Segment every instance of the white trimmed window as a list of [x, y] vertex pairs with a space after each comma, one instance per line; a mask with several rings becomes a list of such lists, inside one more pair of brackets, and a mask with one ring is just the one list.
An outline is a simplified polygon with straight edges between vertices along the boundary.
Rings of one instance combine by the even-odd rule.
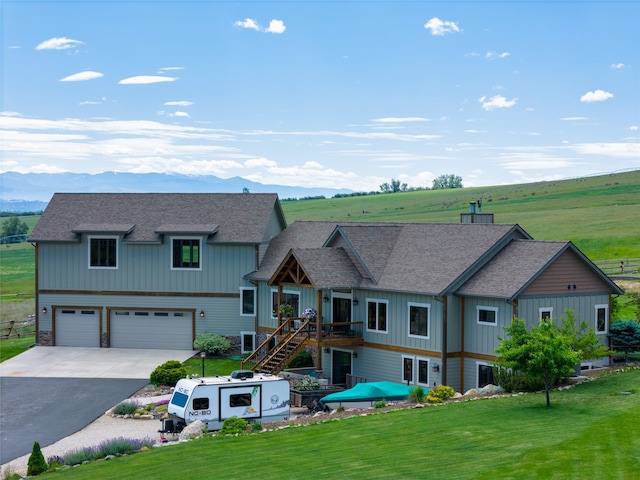
[[246, 353], [253, 352], [255, 348], [255, 332], [240, 331], [241, 343], [241, 349], [242, 353]]
[[430, 304], [414, 303], [409, 302], [408, 305], [408, 333], [409, 337], [415, 337], [424, 339], [428, 339], [430, 334]]
[[250, 287], [240, 287], [240, 316], [255, 316], [256, 308], [256, 288]]
[[596, 334], [606, 334], [608, 331], [608, 305], [602, 304], [600, 305], [595, 305], [595, 326]]
[[388, 304], [388, 300], [367, 299], [367, 330], [376, 332], [387, 333], [387, 326]]
[[548, 321], [552, 319], [553, 317], [553, 308], [551, 307], [542, 307], [538, 309], [539, 311], [539, 320], [542, 321]]
[[[292, 306], [293, 310], [291, 317], [296, 318], [300, 316], [299, 301], [300, 293], [295, 291], [289, 291], [283, 290], [282, 295], [281, 302], [284, 306], [284, 304], [288, 304]], [[278, 317], [278, 293], [277, 289], [273, 289], [271, 297], [272, 297], [272, 306], [271, 304], [272, 315], [273, 319]]]
[[171, 243], [172, 255], [171, 268], [174, 270], [202, 270], [200, 251], [201, 253], [201, 239], [198, 237], [184, 237], [182, 238], [171, 238]]
[[420, 357], [408, 356], [402, 355], [402, 379], [403, 383], [417, 384], [427, 386], [429, 386], [430, 360], [428, 358]]
[[88, 238], [89, 242], [89, 268], [94, 269], [116, 269], [118, 266], [118, 244], [117, 237], [101, 237], [91, 236]]
[[484, 325], [497, 325], [498, 309], [497, 307], [477, 306], [477, 323]]

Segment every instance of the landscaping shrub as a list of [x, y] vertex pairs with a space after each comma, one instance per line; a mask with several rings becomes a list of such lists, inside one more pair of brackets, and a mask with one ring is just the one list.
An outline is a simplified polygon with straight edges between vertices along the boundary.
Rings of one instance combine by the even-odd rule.
[[314, 366], [312, 356], [307, 350], [304, 350], [298, 354], [287, 366], [287, 368], [297, 368], [312, 367]]
[[374, 402], [373, 407], [376, 409], [384, 408], [386, 405], [387, 403], [385, 398], [381, 399], [381, 400]]
[[139, 451], [146, 446], [148, 448], [153, 446], [154, 442], [152, 439], [146, 439], [142, 440], [138, 439], [128, 439], [120, 436], [119, 438], [103, 441], [98, 447], [102, 458], [110, 455], [114, 456], [127, 454]]
[[410, 390], [409, 395], [409, 399], [414, 402], [419, 403], [420, 403], [424, 402], [426, 395], [425, 389], [421, 386], [415, 386]]
[[438, 386], [430, 390], [426, 398], [428, 402], [436, 403], [440, 403], [447, 399], [452, 397], [455, 395], [455, 391], [450, 386], [442, 385], [438, 385]]
[[158, 386], [160, 385], [173, 386], [182, 378], [187, 377], [187, 370], [178, 360], [170, 360], [159, 366], [151, 373], [150, 380], [151, 383]]
[[42, 453], [39, 443], [36, 441], [33, 446], [31, 455], [28, 460], [27, 475], [32, 476], [38, 475], [47, 471], [48, 470], [48, 466]]
[[319, 381], [315, 378], [308, 375], [304, 377], [296, 380], [293, 384], [293, 389], [295, 390], [302, 391], [317, 390], [321, 389], [321, 385]]
[[218, 334], [213, 333], [197, 334], [194, 344], [194, 348], [213, 356], [226, 353], [230, 348], [230, 343], [228, 339]]
[[251, 431], [254, 432], [260, 432], [262, 429], [262, 423], [258, 421], [253, 421], [250, 423], [251, 427]]
[[238, 434], [242, 433], [247, 429], [248, 423], [246, 420], [238, 417], [232, 417], [224, 420], [222, 428], [220, 433], [227, 434]]
[[116, 415], [129, 415], [133, 414], [140, 408], [140, 404], [136, 401], [128, 400], [123, 402], [122, 402], [117, 405], [112, 409], [112, 413]]

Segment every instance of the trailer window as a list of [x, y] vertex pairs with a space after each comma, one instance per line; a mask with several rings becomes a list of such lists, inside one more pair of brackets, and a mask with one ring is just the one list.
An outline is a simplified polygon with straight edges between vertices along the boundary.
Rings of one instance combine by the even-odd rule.
[[252, 398], [250, 393], [246, 393], [242, 394], [236, 394], [230, 396], [230, 407], [244, 407], [251, 406]]
[[173, 396], [171, 400], [171, 403], [180, 407], [184, 407], [186, 404], [188, 400], [188, 396], [182, 393], [178, 392], [174, 392]]
[[203, 398], [194, 398], [193, 401], [193, 409], [196, 410], [208, 410], [209, 408], [209, 398], [205, 397]]

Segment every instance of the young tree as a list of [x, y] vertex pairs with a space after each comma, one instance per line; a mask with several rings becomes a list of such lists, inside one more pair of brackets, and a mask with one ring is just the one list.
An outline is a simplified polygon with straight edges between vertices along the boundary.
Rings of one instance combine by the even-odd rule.
[[524, 373], [533, 379], [541, 381], [545, 385], [546, 405], [550, 408], [550, 390], [559, 378], [569, 375], [574, 372], [575, 365], [579, 363], [581, 358], [580, 352], [573, 349], [570, 337], [561, 334], [552, 322], [544, 322], [528, 331], [523, 320], [515, 318], [511, 326], [504, 328], [510, 339], [500, 339], [501, 343], [496, 352], [501, 357], [498, 361], [501, 365]]
[[577, 319], [573, 310], [565, 309], [565, 316], [561, 317], [562, 325], [559, 332], [570, 339], [572, 348], [581, 353], [581, 360], [586, 360], [602, 358], [610, 353], [609, 348], [602, 344], [592, 328], [590, 330], [588, 322], [582, 321], [577, 326]]
[[27, 476], [33, 476], [38, 475], [47, 471], [48, 470], [48, 466], [42, 453], [41, 448], [38, 442], [36, 441], [33, 446], [31, 455], [28, 460], [27, 471]]

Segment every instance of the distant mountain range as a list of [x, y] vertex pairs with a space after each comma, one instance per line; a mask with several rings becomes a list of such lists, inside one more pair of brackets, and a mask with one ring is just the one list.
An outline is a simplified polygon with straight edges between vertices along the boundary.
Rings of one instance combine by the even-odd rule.
[[44, 210], [54, 193], [243, 193], [245, 189], [252, 193], [277, 193], [281, 199], [324, 196], [329, 198], [337, 194], [353, 193], [353, 190], [341, 189], [295, 187], [262, 184], [239, 177], [224, 179], [213, 176], [192, 176], [154, 173], [140, 174], [109, 172], [94, 174], [62, 173], [54, 174], [22, 174], [14, 172], [0, 173], [0, 212], [27, 212]]

